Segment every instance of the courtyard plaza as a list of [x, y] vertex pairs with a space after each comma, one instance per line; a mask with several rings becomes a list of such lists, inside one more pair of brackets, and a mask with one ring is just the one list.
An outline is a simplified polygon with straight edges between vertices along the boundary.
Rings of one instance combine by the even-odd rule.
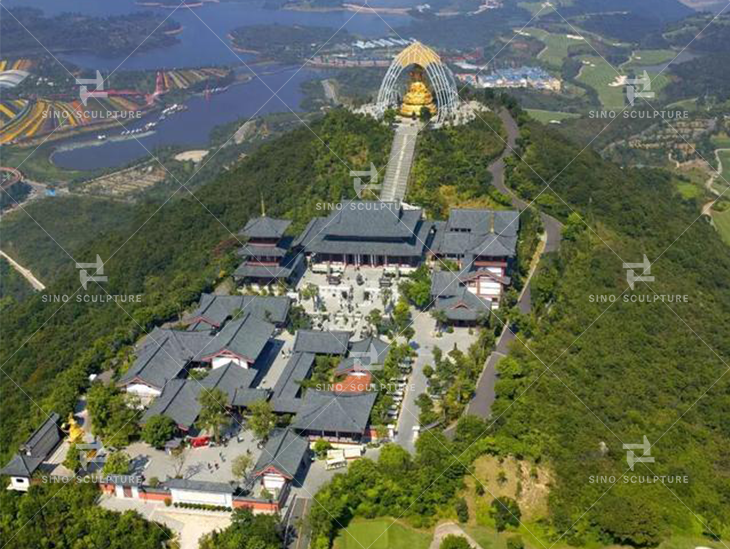
[[[353, 332], [353, 339], [361, 339], [369, 328], [367, 316], [375, 308], [385, 314], [390, 311], [399, 298], [398, 285], [404, 275], [397, 275], [394, 271], [381, 268], [364, 267], [358, 269], [351, 265], [336, 274], [340, 279], [338, 284], [333, 284], [332, 278], [323, 273], [307, 270], [297, 285], [301, 303], [307, 314], [313, 317], [313, 328], [324, 330], [344, 330]], [[316, 311], [313, 300], [302, 297], [302, 293], [310, 284], [318, 287], [318, 297], [319, 307]], [[386, 279], [391, 283], [388, 287], [381, 287], [381, 279]], [[384, 304], [384, 296], [388, 298]]]
[[184, 451], [184, 459], [181, 470], [177, 459], [167, 451], [156, 449], [141, 441], [130, 444], [126, 449], [126, 453], [130, 456], [133, 470], [132, 474], [143, 475], [147, 484], [152, 477], [162, 481], [179, 475], [188, 480], [222, 482], [239, 481], [232, 476], [231, 468], [233, 460], [239, 455], [250, 454], [254, 464], [262, 452], [253, 436], [252, 432], [241, 428], [246, 423], [238, 418], [224, 434], [228, 441], [205, 447], [186, 447]]
[[[389, 287], [392, 296], [387, 307], [383, 305], [380, 281], [386, 272], [384, 268], [363, 267], [359, 269], [348, 267], [338, 274], [342, 279], [338, 286], [328, 285], [328, 276], [308, 270], [297, 287], [300, 292], [311, 283], [319, 288], [319, 299], [326, 309], [325, 313], [315, 313], [312, 299], [302, 299], [301, 303], [309, 314], [323, 319], [321, 324], [315, 322], [315, 328], [325, 330], [349, 330], [354, 332], [353, 339], [361, 339], [370, 328], [366, 319], [371, 310], [378, 308], [386, 317], [399, 297], [398, 286], [404, 275], [390, 277], [392, 283]], [[445, 355], [455, 347], [465, 352], [477, 338], [475, 330], [471, 335], [466, 327], [453, 327], [453, 333], [439, 332], [435, 321], [428, 311], [419, 311], [411, 306], [412, 327], [416, 332], [410, 344], [418, 353], [407, 381], [398, 416], [393, 422], [396, 426], [395, 441], [411, 452], [415, 451], [415, 440], [414, 427], [419, 426], [418, 418], [420, 412], [415, 399], [427, 390], [427, 381], [423, 371], [424, 366], [433, 364], [433, 347], [439, 347]], [[363, 284], [357, 285], [358, 274], [362, 278]], [[347, 299], [346, 295], [353, 295], [352, 301]], [[330, 320], [324, 320], [327, 315]]]

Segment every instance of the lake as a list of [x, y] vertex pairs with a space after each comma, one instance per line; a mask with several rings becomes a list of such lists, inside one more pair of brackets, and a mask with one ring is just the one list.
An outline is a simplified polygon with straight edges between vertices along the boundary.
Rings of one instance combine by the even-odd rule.
[[[103, 57], [89, 53], [58, 55], [60, 61], [102, 71], [147, 70], [220, 65], [233, 65], [261, 77], [244, 84], [232, 85], [227, 92], [211, 96], [208, 101], [199, 95], [186, 102], [188, 110], [174, 115], [159, 123], [154, 134], [137, 140], [97, 142], [90, 146], [58, 150], [53, 156], [54, 163], [65, 168], [84, 170], [122, 166], [150, 154], [144, 150], [166, 145], [205, 147], [211, 130], [217, 125], [258, 114], [275, 112], [298, 111], [302, 97], [300, 86], [306, 80], [320, 76], [321, 72], [297, 67], [247, 66], [253, 56], [232, 52], [226, 35], [236, 27], [260, 24], [331, 26], [334, 32], [340, 29], [366, 37], [383, 37], [412, 21], [409, 16], [386, 14], [378, 15], [344, 11], [314, 12], [264, 9], [262, 0], [246, 0], [241, 2], [211, 3], [195, 9], [180, 8], [169, 17], [183, 25], [184, 29], [178, 36], [180, 42], [174, 46], [136, 53], [131, 56]], [[8, 7], [23, 6], [39, 8], [49, 15], [67, 12], [75, 12], [102, 17], [149, 10], [167, 17], [172, 10], [137, 6], [132, 0], [5, 0]], [[375, 5], [397, 7], [417, 4], [417, 0], [381, 0]], [[104, 132], [110, 139], [122, 132], [117, 130]]]

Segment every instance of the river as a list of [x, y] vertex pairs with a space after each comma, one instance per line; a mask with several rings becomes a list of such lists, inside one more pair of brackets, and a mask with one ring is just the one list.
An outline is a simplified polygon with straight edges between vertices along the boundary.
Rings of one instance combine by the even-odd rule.
[[[306, 25], [331, 27], [334, 32], [341, 28], [351, 33], [367, 37], [382, 37], [392, 32], [391, 28], [406, 26], [412, 19], [406, 15], [359, 13], [345, 11], [315, 12], [263, 9], [263, 0], [244, 0], [240, 2], [211, 3], [195, 9], [180, 8], [170, 17], [184, 27], [177, 45], [136, 53], [131, 56], [104, 57], [88, 53], [58, 55], [60, 61], [102, 71], [167, 69], [216, 65], [236, 65], [243, 71], [249, 71], [243, 64], [251, 62], [253, 56], [231, 52], [227, 34], [236, 27], [260, 24]], [[214, 95], [207, 100], [196, 95], [186, 103], [188, 110], [174, 115], [159, 124], [154, 134], [135, 140], [114, 141], [110, 140], [80, 148], [78, 139], [70, 144], [76, 148], [69, 148], [67, 143], [52, 156], [55, 164], [69, 169], [86, 170], [121, 166], [150, 154], [146, 150], [165, 145], [204, 146], [214, 126], [253, 115], [263, 104], [260, 113], [298, 111], [302, 97], [300, 86], [305, 80], [322, 76], [320, 72], [296, 67], [250, 67], [260, 77], [244, 84], [232, 85], [227, 92]], [[102, 17], [146, 10], [167, 16], [171, 10], [137, 6], [133, 0], [5, 0], [8, 7], [23, 6], [39, 8], [48, 16], [64, 12], [75, 12]], [[380, 0], [377, 5], [395, 7], [416, 4], [416, 0]], [[106, 135], [111, 138], [122, 132], [107, 130]], [[273, 96], [272, 89], [278, 96], [265, 103]]]

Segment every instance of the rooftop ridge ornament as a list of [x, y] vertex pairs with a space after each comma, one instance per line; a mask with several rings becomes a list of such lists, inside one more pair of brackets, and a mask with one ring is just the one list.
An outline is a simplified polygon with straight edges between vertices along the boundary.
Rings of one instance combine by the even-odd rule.
[[437, 111], [436, 122], [443, 122], [456, 111], [459, 101], [455, 80], [451, 72], [435, 51], [419, 42], [413, 42], [394, 58], [381, 84], [376, 105], [376, 111], [381, 117], [388, 108], [398, 108], [398, 96], [396, 85], [399, 77], [406, 68], [415, 65], [423, 69], [433, 89], [436, 101]]

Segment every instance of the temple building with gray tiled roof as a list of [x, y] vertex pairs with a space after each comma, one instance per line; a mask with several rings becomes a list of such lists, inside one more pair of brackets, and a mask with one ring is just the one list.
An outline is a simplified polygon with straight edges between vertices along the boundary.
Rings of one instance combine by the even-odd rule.
[[286, 323], [291, 304], [290, 298], [285, 296], [230, 295], [220, 295], [207, 293], [201, 295], [199, 305], [191, 315], [184, 319], [189, 331], [202, 331], [219, 330], [229, 319], [247, 314], [271, 323], [278, 327], [283, 327]]
[[270, 436], [252, 472], [253, 478], [261, 478], [264, 488], [271, 492], [276, 493], [284, 488], [287, 482], [293, 481], [306, 467], [309, 450], [309, 441], [290, 429], [276, 429]]
[[250, 313], [241, 318], [229, 321], [220, 332], [211, 337], [210, 342], [196, 355], [195, 360], [199, 362], [210, 362], [213, 368], [219, 367], [232, 362], [242, 367], [247, 368], [253, 365], [259, 357], [275, 331], [273, 324], [266, 322], [255, 317]]
[[200, 395], [205, 391], [211, 391], [215, 389], [222, 391], [226, 400], [220, 405], [232, 409], [241, 409], [258, 400], [267, 400], [271, 394], [268, 390], [254, 388], [257, 373], [255, 370], [242, 368], [230, 361], [227, 365], [214, 369], [203, 380], [177, 378], [170, 381], [164, 388], [160, 396], [154, 400], [143, 416], [141, 423], [146, 423], [152, 416], [161, 415], [170, 417], [181, 431], [189, 432], [193, 429], [201, 408], [199, 401]]
[[[489, 304], [489, 308], [497, 308], [504, 290], [510, 283], [509, 274], [516, 263], [519, 222], [519, 211], [496, 211], [477, 209], [451, 209], [448, 221], [438, 223], [432, 249], [437, 260], [452, 260], [458, 264], [460, 271], [455, 282], [453, 275], [435, 272], [432, 287], [432, 297], [437, 300], [436, 306], [451, 310], [458, 301], [460, 309], [468, 301], [470, 309], [479, 309], [479, 302], [463, 295], [463, 289]], [[465, 297], [456, 302], [443, 300], [457, 296]], [[440, 287], [450, 288], [451, 294], [444, 294]], [[450, 276], [449, 281], [442, 284]]]
[[322, 439], [338, 442], [359, 442], [369, 435], [370, 416], [377, 397], [377, 392], [341, 393], [325, 391], [308, 390], [305, 394], [300, 408], [292, 425], [293, 430], [311, 439]]
[[352, 333], [348, 331], [329, 331], [307, 330], [298, 330], [293, 346], [293, 351], [299, 353], [311, 353], [317, 355], [346, 355], [349, 350], [349, 341]]
[[336, 374], [341, 375], [349, 372], [362, 371], [376, 371], [382, 369], [391, 345], [375, 336], [370, 336], [360, 340], [351, 342], [348, 356], [339, 363], [336, 370]]
[[161, 395], [167, 384], [172, 380], [185, 377], [188, 368], [197, 364], [210, 364], [214, 369], [233, 362], [240, 368], [250, 368], [262, 354], [274, 333], [275, 329], [274, 325], [260, 319], [249, 313], [236, 320], [228, 321], [217, 334], [213, 335], [209, 332], [197, 331], [185, 331], [157, 328], [139, 344], [135, 361], [126, 373], [122, 375], [117, 385], [127, 392], [137, 395], [145, 405]]
[[302, 352], [295, 352], [289, 359], [278, 379], [274, 387], [271, 401], [272, 409], [275, 413], [284, 414], [294, 414], [299, 410], [304, 392], [300, 382], [310, 378], [315, 362], [316, 355], [312, 353]]
[[324, 263], [332, 265], [379, 266], [414, 268], [420, 264], [433, 239], [433, 223], [423, 219], [423, 211], [419, 209], [406, 209], [400, 203], [373, 201], [348, 201], [340, 204], [327, 218], [314, 218], [293, 244], [297, 247], [302, 247], [312, 263]]
[[259, 285], [268, 285], [275, 282], [289, 282], [301, 273], [304, 267], [304, 259], [302, 255], [292, 250], [292, 238], [284, 235], [292, 221], [272, 218], [262, 215], [249, 221], [239, 234], [247, 241], [237, 252], [244, 260], [234, 273], [234, 279], [238, 282]]
[[[489, 272], [478, 271], [473, 273], [469, 272], [454, 273], [449, 271], [435, 271], [432, 276], [431, 293], [434, 309], [444, 312], [447, 321], [451, 324], [464, 325], [473, 325], [489, 314], [491, 309], [495, 307], [495, 301], [477, 295], [470, 287], [470, 283], [475, 277], [482, 276], [490, 277], [494, 276]], [[498, 281], [506, 286], [510, 281], [507, 279]]]
[[62, 436], [58, 423], [60, 418], [57, 413], [52, 413], [47, 419], [20, 447], [18, 451], [0, 471], [0, 475], [8, 475], [11, 481], [8, 489], [20, 491], [27, 491], [30, 486], [30, 480], [32, 476], [51, 455], [61, 442]]
[[123, 374], [117, 384], [128, 392], [135, 394], [141, 398], [144, 402], [160, 395], [162, 390], [169, 381], [179, 377], [184, 374], [185, 369], [194, 359], [211, 341], [211, 335], [203, 332], [189, 332], [167, 329], [156, 328], [138, 345], [136, 359], [127, 372]]

